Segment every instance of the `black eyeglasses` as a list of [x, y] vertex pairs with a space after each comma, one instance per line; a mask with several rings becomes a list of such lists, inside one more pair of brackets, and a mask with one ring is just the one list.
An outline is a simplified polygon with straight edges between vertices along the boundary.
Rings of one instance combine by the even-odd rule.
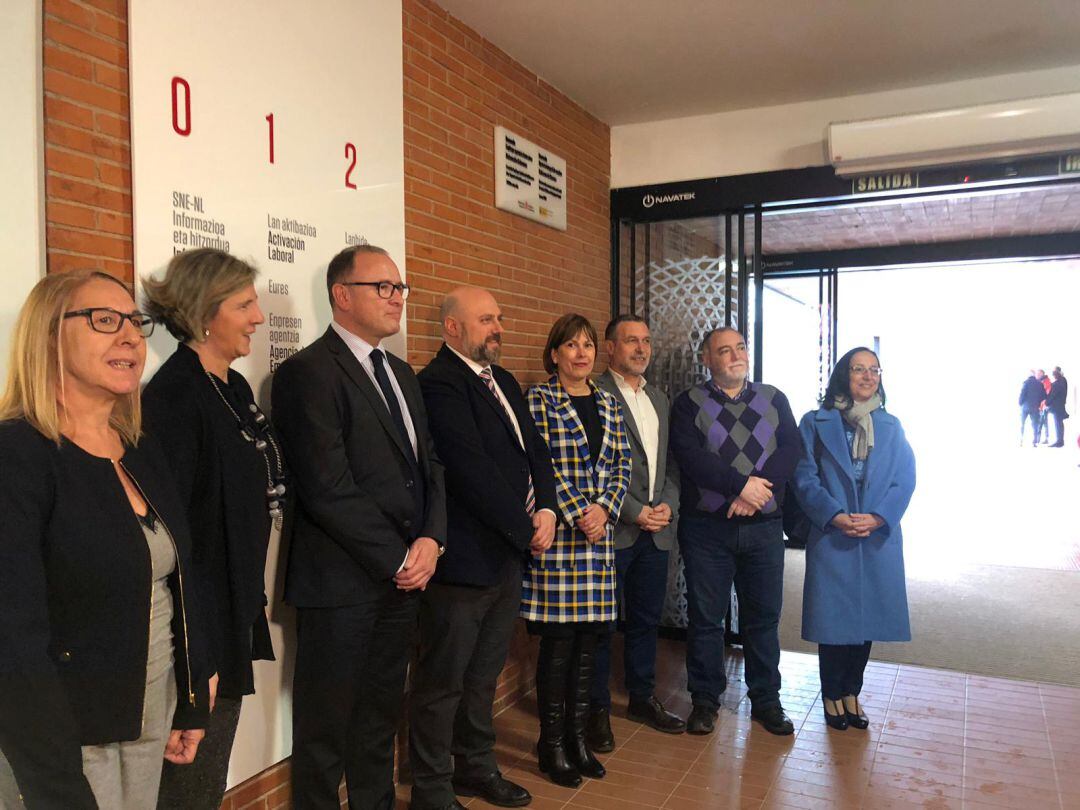
[[371, 282], [357, 282], [337, 282], [344, 286], [371, 286], [376, 288], [378, 296], [383, 299], [390, 299], [395, 291], [401, 294], [403, 300], [408, 298], [410, 291], [410, 286], [406, 283], [395, 283], [387, 281]]
[[62, 318], [86, 317], [91, 328], [95, 331], [106, 334], [115, 334], [122, 329], [124, 321], [128, 320], [132, 325], [144, 338], [152, 335], [155, 325], [154, 318], [137, 310], [130, 313], [123, 313], [111, 308], [86, 308], [65, 313]]

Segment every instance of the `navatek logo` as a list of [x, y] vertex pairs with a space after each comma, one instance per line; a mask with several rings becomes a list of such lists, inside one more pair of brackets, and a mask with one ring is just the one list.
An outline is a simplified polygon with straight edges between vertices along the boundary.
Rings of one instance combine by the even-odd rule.
[[695, 200], [696, 192], [683, 192], [668, 195], [656, 196], [649, 194], [643, 196], [642, 203], [645, 208], [650, 208], [657, 204], [665, 204], [673, 202], [678, 202]]

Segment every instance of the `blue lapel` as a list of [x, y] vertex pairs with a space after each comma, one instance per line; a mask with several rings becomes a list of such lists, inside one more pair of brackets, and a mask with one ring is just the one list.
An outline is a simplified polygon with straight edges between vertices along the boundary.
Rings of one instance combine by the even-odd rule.
[[578, 454], [583, 463], [591, 470], [592, 462], [590, 457], [587, 438], [582, 424], [572, 404], [568, 393], [558, 380], [557, 376], [553, 376], [549, 382], [550, 389], [554, 395], [557, 412], [560, 420], [566, 428], [578, 449]]
[[871, 414], [874, 427], [875, 439], [875, 446], [868, 456], [865, 477], [865, 481], [870, 481], [872, 472], [881, 464], [889, 460], [883, 457], [885, 449], [892, 446], [897, 423], [896, 418], [879, 408]]
[[842, 416], [838, 410], [819, 408], [815, 413], [815, 420], [817, 431], [823, 446], [834, 458], [851, 482], [853, 489], [855, 482], [854, 471], [851, 461], [851, 452], [847, 440], [842, 421]]

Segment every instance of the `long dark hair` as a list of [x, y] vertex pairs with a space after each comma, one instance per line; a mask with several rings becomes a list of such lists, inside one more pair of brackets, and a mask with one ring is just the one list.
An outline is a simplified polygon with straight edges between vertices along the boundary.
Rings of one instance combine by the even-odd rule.
[[[850, 363], [853, 356], [860, 352], [867, 352], [874, 355], [876, 362], [880, 364], [878, 356], [873, 350], [863, 346], [859, 346], [848, 351], [838, 360], [830, 376], [828, 384], [820, 404], [824, 409], [835, 409], [837, 400], [843, 403], [841, 410], [847, 410], [853, 404], [850, 392]], [[883, 384], [879, 381], [878, 395], [883, 407], [886, 401], [886, 396]]]

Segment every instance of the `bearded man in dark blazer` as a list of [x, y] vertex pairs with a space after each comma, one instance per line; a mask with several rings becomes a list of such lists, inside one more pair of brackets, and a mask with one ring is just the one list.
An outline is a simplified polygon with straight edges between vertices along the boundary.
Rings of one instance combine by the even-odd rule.
[[534, 422], [516, 379], [499, 365], [503, 331], [501, 310], [489, 291], [467, 286], [450, 292], [441, 309], [444, 345], [419, 376], [437, 452], [446, 466], [448, 551], [420, 602], [420, 655], [410, 698], [410, 762], [413, 774], [412, 810], [448, 810], [461, 807], [454, 795], [479, 796], [498, 806], [517, 807], [530, 803], [530, 793], [501, 776], [494, 755], [492, 708], [498, 677], [504, 665], [520, 605], [523, 565], [530, 553], [540, 554], [552, 545], [555, 528], [555, 485], [550, 453]]
[[443, 471], [430, 436], [421, 390], [409, 365], [380, 347], [381, 340], [398, 332], [408, 290], [395, 263], [383, 249], [364, 244], [343, 250], [328, 264], [327, 285], [334, 320], [324, 335], [282, 364], [272, 382], [272, 418], [280, 436], [297, 497], [285, 585], [286, 600], [297, 608], [298, 641], [293, 691], [292, 791], [295, 810], [338, 810], [338, 785], [345, 774], [350, 810], [390, 810], [394, 807], [393, 742], [401, 717], [406, 672], [415, 634], [420, 594], [433, 574], [446, 537]]

